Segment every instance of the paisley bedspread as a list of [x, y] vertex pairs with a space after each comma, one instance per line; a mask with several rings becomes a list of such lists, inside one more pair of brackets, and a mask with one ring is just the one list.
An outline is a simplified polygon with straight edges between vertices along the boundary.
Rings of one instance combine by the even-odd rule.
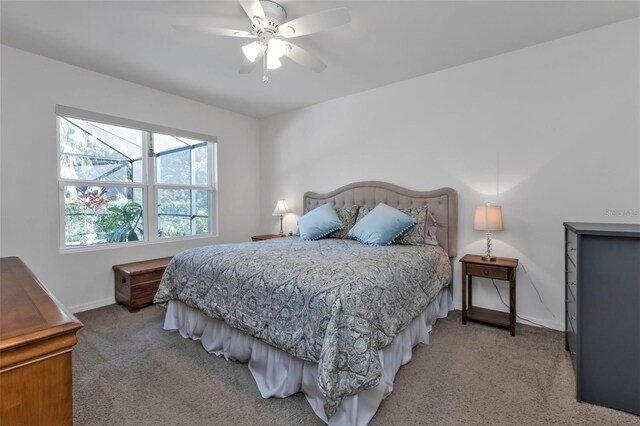
[[415, 246], [394, 244], [386, 247], [371, 247], [352, 240], [327, 238], [316, 241], [301, 241], [296, 236], [257, 242], [209, 246], [187, 250], [175, 256], [166, 270], [155, 298], [155, 303], [178, 300], [301, 359], [318, 363], [318, 385], [326, 399], [325, 410], [330, 418], [344, 398], [377, 385], [381, 372], [377, 351], [391, 343], [392, 339], [425, 309], [443, 287], [451, 283], [452, 275], [449, 259], [445, 251], [439, 246]]

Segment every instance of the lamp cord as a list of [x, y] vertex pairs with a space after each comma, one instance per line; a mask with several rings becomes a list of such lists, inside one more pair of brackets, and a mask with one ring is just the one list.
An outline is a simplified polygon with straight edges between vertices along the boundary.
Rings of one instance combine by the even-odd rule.
[[[520, 265], [527, 276], [532, 286], [536, 292], [542, 305], [547, 309], [554, 319], [556, 319], [556, 317], [550, 309], [546, 305], [543, 300], [539, 291], [529, 276], [524, 266], [525, 265], [520, 264]], [[551, 328], [522, 317], [516, 313], [516, 317], [523, 321], [530, 323], [545, 329], [554, 330]], [[493, 278], [491, 281], [502, 303], [505, 307], [509, 308], [509, 305], [505, 303], [501, 294]]]
[[554, 313], [550, 310], [544, 302], [541, 296], [540, 292], [533, 281], [532, 280], [523, 264], [521, 262], [520, 265], [530, 282], [532, 286], [536, 292], [539, 298], [541, 304], [544, 306], [554, 319], [558, 319], [557, 318]]

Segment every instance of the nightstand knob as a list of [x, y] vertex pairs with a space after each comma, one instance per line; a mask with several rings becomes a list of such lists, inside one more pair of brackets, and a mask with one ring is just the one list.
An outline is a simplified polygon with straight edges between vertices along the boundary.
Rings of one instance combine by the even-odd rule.
[[486, 269], [484, 272], [484, 275], [488, 275], [489, 273], [488, 269], [487, 271]]

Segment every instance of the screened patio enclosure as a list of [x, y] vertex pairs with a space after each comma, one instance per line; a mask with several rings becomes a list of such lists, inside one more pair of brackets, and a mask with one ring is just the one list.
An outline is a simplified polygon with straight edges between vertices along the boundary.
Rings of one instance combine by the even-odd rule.
[[212, 152], [209, 142], [150, 132], [63, 116], [59, 116], [60, 181], [63, 188], [64, 214], [64, 248], [99, 244], [190, 236], [209, 233], [211, 228], [211, 202], [212, 178], [210, 157]]

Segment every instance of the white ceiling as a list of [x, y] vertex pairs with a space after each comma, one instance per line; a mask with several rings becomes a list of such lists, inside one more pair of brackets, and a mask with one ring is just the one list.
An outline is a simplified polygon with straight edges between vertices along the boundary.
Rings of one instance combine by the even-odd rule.
[[296, 39], [296, 43], [319, 56], [329, 65], [323, 73], [314, 73], [283, 57], [283, 68], [270, 72], [271, 82], [262, 84], [259, 68], [249, 75], [240, 75], [237, 71], [242, 59], [241, 47], [247, 40], [178, 32], [172, 29], [171, 24], [203, 24], [248, 29], [249, 23], [238, 3], [232, 0], [211, 2], [53, 1], [2, 1], [0, 41], [4, 44], [119, 78], [252, 116], [263, 117], [373, 88], [540, 43], [625, 19], [640, 16], [640, 2], [556, 1], [303, 1], [281, 0], [290, 19], [329, 8], [348, 6], [353, 21], [345, 26]]

